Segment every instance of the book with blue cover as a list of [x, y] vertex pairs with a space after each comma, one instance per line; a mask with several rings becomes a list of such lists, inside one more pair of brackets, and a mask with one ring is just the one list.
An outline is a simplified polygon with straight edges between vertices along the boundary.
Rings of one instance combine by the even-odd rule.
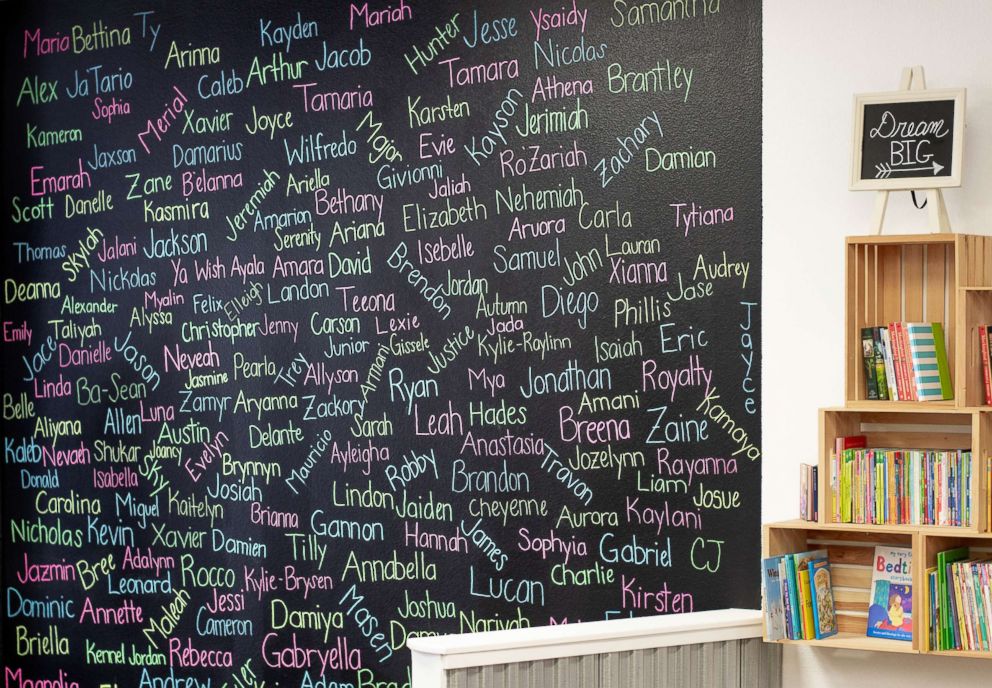
[[779, 556], [764, 559], [762, 563], [762, 570], [763, 586], [765, 597], [765, 614], [766, 634], [767, 640], [776, 640], [786, 637], [785, 614], [779, 568], [779, 563], [784, 557]]
[[837, 634], [838, 630], [835, 605], [832, 584], [832, 575], [829, 562], [825, 557], [811, 561], [809, 566], [815, 638], [820, 639]]

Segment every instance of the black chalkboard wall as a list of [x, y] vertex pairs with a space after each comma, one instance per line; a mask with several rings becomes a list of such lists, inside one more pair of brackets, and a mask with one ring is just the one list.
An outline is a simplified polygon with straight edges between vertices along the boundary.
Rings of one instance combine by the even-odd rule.
[[406, 637], [758, 605], [760, 482], [760, 3], [703, 0], [674, 3], [416, 3], [404, 2], [208, 3], [191, 10], [153, 3], [6, 4], [4, 87], [3, 406], [5, 685], [188, 687], [360, 685], [408, 681]]

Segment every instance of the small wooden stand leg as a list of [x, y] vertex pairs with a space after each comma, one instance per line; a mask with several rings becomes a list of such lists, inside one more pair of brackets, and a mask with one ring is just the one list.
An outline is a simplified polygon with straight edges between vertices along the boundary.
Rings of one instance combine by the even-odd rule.
[[881, 235], [890, 192], [887, 190], [883, 190], [877, 192], [871, 223], [871, 232], [877, 235]]
[[932, 232], [950, 232], [950, 223], [946, 205], [944, 201], [941, 189], [932, 189], [927, 191], [927, 204], [929, 219], [929, 227]]

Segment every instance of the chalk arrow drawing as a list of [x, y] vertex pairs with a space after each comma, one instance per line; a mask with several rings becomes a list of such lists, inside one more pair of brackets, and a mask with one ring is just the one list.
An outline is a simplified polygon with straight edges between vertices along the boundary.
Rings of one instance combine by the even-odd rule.
[[885, 163], [876, 164], [876, 179], [882, 179], [889, 178], [893, 173], [898, 174], [909, 172], [914, 172], [931, 171], [935, 177], [945, 167], [935, 161], [930, 165], [919, 167], [902, 167]]

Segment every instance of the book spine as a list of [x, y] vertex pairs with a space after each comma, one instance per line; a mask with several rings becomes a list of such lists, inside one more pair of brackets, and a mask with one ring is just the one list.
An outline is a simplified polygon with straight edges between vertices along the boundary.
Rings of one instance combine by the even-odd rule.
[[862, 354], [866, 388], [866, 399], [873, 400], [879, 399], [874, 360], [874, 344], [872, 328], [862, 328], [861, 333]]
[[886, 379], [891, 400], [900, 400], [894, 365], [892, 342], [889, 331], [887, 327], [880, 328], [884, 358]]
[[935, 322], [931, 324], [937, 368], [937, 374], [939, 381], [941, 399], [946, 400], [950, 400], [954, 398], [953, 382], [951, 377], [947, 355], [944, 331], [943, 326], [940, 322]]
[[917, 397], [912, 374], [912, 362], [910, 354], [908, 335], [906, 328], [906, 323], [898, 322], [896, 325], [898, 333], [898, 338], [901, 355], [901, 360], [902, 378], [901, 383], [906, 393], [906, 398], [911, 401], [916, 401]]
[[984, 325], [978, 327], [978, 331], [980, 343], [985, 397], [985, 405], [992, 405], [992, 371], [990, 371], [990, 352], [988, 327]]
[[788, 573], [786, 560], [788, 555], [779, 561], [779, 570], [786, 629], [786, 637], [793, 640], [796, 639], [793, 620], [791, 590], [789, 583]]
[[881, 334], [881, 329], [877, 327], [872, 328], [876, 386], [879, 400], [889, 400], [888, 387], [885, 366], [884, 349], [882, 345]]
[[810, 583], [810, 570], [804, 569], [798, 572], [801, 597], [802, 624], [803, 630], [803, 639], [808, 640], [815, 639], [814, 622], [812, 608], [813, 604]]
[[796, 570], [794, 555], [787, 555], [786, 560], [786, 566], [789, 585], [789, 594], [791, 605], [793, 628], [795, 639], [802, 639], [802, 630], [799, 599], [799, 585]]

